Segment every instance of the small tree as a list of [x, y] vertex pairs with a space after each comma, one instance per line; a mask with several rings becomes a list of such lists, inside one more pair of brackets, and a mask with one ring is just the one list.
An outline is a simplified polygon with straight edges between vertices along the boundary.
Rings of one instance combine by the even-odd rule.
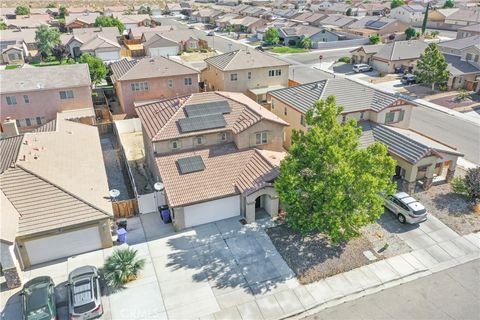
[[44, 58], [52, 54], [52, 49], [60, 43], [60, 33], [57, 29], [53, 28], [49, 28], [49, 27], [45, 25], [41, 25], [37, 30], [35, 40], [36, 40], [38, 49]]
[[7, 24], [2, 20], [0, 20], [0, 30], [6, 30], [7, 28]]
[[60, 6], [59, 9], [59, 18], [60, 18], [64, 19], [67, 15], [68, 17], [68, 11], [66, 7], [64, 6]]
[[369, 37], [370, 43], [373, 44], [378, 44], [381, 40], [380, 36], [378, 35], [373, 35]]
[[439, 31], [435, 30], [436, 31], [431, 31], [431, 36], [432, 38], [436, 38], [440, 33]]
[[405, 31], [406, 39], [409, 40], [415, 38], [417, 34], [416, 30], [412, 27], [408, 27]]
[[82, 54], [80, 58], [80, 63], [87, 63], [89, 68], [90, 77], [93, 84], [98, 84], [102, 82], [105, 78], [108, 72], [107, 68], [103, 61], [100, 59], [89, 54]]
[[122, 32], [126, 29], [125, 28], [124, 24], [117, 19], [117, 18], [109, 16], [100, 16], [96, 18], [95, 22], [95, 26], [98, 27], [117, 27], [120, 33], [124, 33]]
[[402, 6], [406, 3], [405, 2], [404, 0], [392, 0], [391, 5], [391, 9], [393, 9], [397, 7]]
[[348, 8], [346, 11], [346, 15], [348, 16], [352, 16], [352, 8]]
[[306, 114], [306, 122], [309, 128], [306, 132], [294, 130], [291, 147], [287, 156], [281, 163], [279, 175], [275, 182], [275, 187], [287, 212], [286, 221], [294, 229], [302, 233], [321, 232], [330, 236], [333, 241], [347, 240], [358, 235], [361, 227], [378, 219], [384, 211], [383, 205], [384, 201], [380, 193], [391, 194], [396, 190], [391, 178], [395, 172], [395, 161], [388, 155], [386, 146], [380, 143], [375, 143], [366, 148], [359, 148], [359, 141], [362, 131], [353, 119], [341, 125], [338, 120], [343, 108], [336, 106], [335, 96], [330, 96], [325, 100], [318, 101]]
[[300, 42], [300, 46], [303, 48], [309, 49], [312, 48], [312, 42], [311, 38], [307, 37], [303, 38]]
[[467, 171], [465, 177], [461, 178], [454, 178], [451, 183], [453, 191], [456, 193], [462, 194], [466, 196], [475, 204], [480, 203], [480, 167], [472, 168]]
[[129, 248], [125, 248], [123, 249], [116, 249], [111, 256], [108, 257], [104, 265], [104, 273], [105, 279], [109, 285], [114, 288], [118, 288], [131, 281], [135, 280], [138, 276], [140, 272], [144, 267], [145, 263], [145, 259], [141, 259], [137, 258], [137, 250]]
[[47, 5], [47, 8], [56, 8], [57, 6], [58, 5], [54, 2], [50, 3]]
[[443, 6], [443, 8], [454, 8], [455, 4], [454, 6], [454, 0], [446, 0]]
[[425, 51], [417, 61], [415, 75], [418, 82], [425, 84], [432, 84], [432, 91], [434, 91], [435, 85], [437, 83], [442, 83], [448, 80], [450, 74], [447, 68], [448, 65], [443, 54], [439, 51], [437, 45], [434, 43], [430, 43]]
[[29, 7], [21, 6], [17, 6], [15, 10], [15, 14], [18, 15], [29, 15], [30, 13], [30, 9]]
[[269, 45], [277, 45], [279, 42], [280, 41], [279, 36], [279, 31], [275, 28], [271, 27], [269, 28], [268, 28], [265, 34], [265, 43]]

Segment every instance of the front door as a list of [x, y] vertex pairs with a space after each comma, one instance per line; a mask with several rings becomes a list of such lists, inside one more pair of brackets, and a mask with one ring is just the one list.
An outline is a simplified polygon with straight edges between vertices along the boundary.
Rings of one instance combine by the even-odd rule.
[[255, 207], [256, 209], [261, 207], [261, 197], [257, 197], [255, 201]]

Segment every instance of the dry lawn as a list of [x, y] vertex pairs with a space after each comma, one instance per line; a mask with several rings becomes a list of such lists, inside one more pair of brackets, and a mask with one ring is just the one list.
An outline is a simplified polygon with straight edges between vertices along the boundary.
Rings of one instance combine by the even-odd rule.
[[196, 62], [205, 60], [205, 59], [213, 56], [217, 54], [216, 53], [212, 51], [213, 52], [205, 52], [207, 53], [197, 52], [188, 53], [186, 52], [184, 53], [179, 57], [183, 60], [187, 62]]

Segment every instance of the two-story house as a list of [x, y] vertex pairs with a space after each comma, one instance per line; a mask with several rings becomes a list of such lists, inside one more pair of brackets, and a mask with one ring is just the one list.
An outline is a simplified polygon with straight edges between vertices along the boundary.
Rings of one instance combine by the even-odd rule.
[[75, 118], [87, 123], [94, 123], [95, 116], [91, 94], [91, 81], [87, 63], [37, 68], [22, 68], [0, 71], [0, 117], [2, 124], [6, 118], [15, 119], [20, 131], [25, 131], [39, 126], [56, 118], [58, 112], [63, 113], [65, 118]]
[[249, 222], [266, 215], [275, 216], [278, 212], [278, 196], [272, 184], [278, 173], [279, 162], [284, 157], [283, 146], [283, 130], [287, 123], [243, 94], [239, 93], [217, 91], [192, 94], [158, 101], [137, 107], [136, 110], [141, 120], [147, 161], [154, 177], [164, 184], [166, 202], [172, 210], [172, 216], [175, 226], [180, 229], [232, 217], [241, 216]]
[[396, 19], [410, 25], [418, 26], [423, 22], [425, 7], [418, 5], [404, 5], [395, 8], [391, 10], [390, 15], [391, 18]]
[[266, 93], [271, 90], [288, 86], [289, 66], [290, 64], [269, 54], [257, 51], [257, 50], [242, 49], [204, 59], [207, 65], [201, 72], [201, 79], [206, 82], [208, 90], [216, 90], [223, 91], [240, 92], [245, 94], [257, 102], [262, 102], [266, 101]]
[[182, 95], [194, 93], [199, 91], [199, 71], [178, 62], [160, 56], [155, 57], [132, 60], [124, 59], [111, 64], [110, 67], [112, 73], [111, 79], [116, 91], [122, 111], [129, 116], [135, 116], [135, 111], [134, 104], [137, 103], [141, 104], [149, 101], [168, 98]]
[[425, 136], [408, 129], [412, 111], [416, 106], [407, 101], [348, 79], [338, 78], [314, 82], [269, 92], [269, 98], [272, 112], [290, 124], [285, 130], [284, 146], [288, 149], [291, 145], [292, 134], [293, 130], [308, 130], [305, 118], [306, 112], [319, 100], [332, 96], [336, 97], [337, 104], [344, 108], [338, 120], [344, 122], [353, 119], [357, 120], [364, 131], [360, 142], [362, 148], [377, 141], [383, 143], [388, 147], [389, 153], [397, 162], [396, 175], [399, 179], [401, 188], [409, 192], [413, 191], [419, 181], [426, 190], [430, 187], [434, 178], [440, 176], [449, 181], [454, 175], [457, 159], [461, 154], [451, 147], [440, 143]]

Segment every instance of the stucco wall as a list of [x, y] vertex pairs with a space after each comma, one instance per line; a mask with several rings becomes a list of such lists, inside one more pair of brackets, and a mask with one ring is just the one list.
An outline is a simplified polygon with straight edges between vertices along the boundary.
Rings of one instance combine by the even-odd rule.
[[[132, 81], [119, 81], [115, 83], [115, 86], [121, 107], [127, 115], [132, 116], [136, 115], [134, 108], [134, 102], [148, 100], [160, 99], [195, 93], [199, 91], [198, 82], [198, 74], [192, 73], [193, 74], [160, 78], [140, 79]], [[149, 90], [143, 91], [131, 91], [131, 83], [146, 82], [148, 83]], [[192, 77], [192, 85], [186, 86], [184, 82], [184, 78]], [[173, 80], [173, 87], [168, 87], [168, 81], [169, 79]]]
[[[93, 104], [91, 96], [91, 90], [89, 86], [84, 86], [80, 87], [50, 90], [36, 90], [36, 91], [1, 94], [1, 104], [0, 117], [2, 122], [8, 117], [15, 119], [19, 119], [39, 117], [45, 117], [45, 121], [50, 121], [56, 118], [56, 112], [80, 109], [93, 108]], [[61, 91], [66, 91], [71, 89], [75, 98], [62, 100], [59, 93]], [[7, 105], [6, 98], [8, 96], [16, 96], [17, 105]], [[29, 99], [29, 103], [25, 103], [23, 95], [28, 95]]]

